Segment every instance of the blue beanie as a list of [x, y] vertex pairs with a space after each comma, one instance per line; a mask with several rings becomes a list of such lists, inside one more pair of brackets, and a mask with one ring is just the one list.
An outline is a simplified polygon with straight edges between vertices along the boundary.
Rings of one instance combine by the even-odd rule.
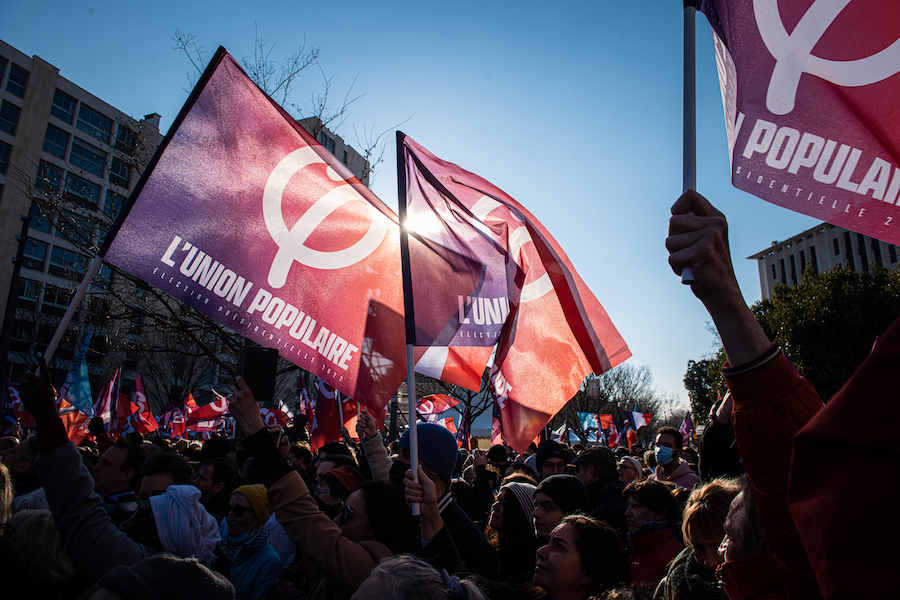
[[[456, 439], [450, 431], [440, 425], [428, 423], [418, 423], [417, 428], [418, 448], [420, 461], [436, 472], [448, 485], [451, 480], [453, 471], [457, 461], [458, 453], [458, 447]], [[409, 432], [407, 431], [401, 438], [399, 444], [401, 448], [410, 450]]]

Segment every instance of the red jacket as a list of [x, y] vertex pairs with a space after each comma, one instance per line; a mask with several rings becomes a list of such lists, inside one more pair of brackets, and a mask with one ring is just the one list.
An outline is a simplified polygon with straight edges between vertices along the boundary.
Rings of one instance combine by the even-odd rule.
[[774, 348], [751, 364], [731, 368], [726, 365], [724, 372], [734, 399], [733, 424], [741, 458], [746, 470], [750, 487], [770, 548], [782, 570], [780, 575], [786, 598], [818, 600], [822, 597], [798, 530], [788, 508], [787, 493], [794, 436], [822, 407], [822, 402], [811, 383], [799, 375], [783, 353]]
[[667, 527], [656, 532], [630, 537], [633, 551], [629, 561], [629, 565], [633, 583], [648, 583], [654, 586], [666, 575], [668, 564], [684, 547], [674, 536], [671, 528]]

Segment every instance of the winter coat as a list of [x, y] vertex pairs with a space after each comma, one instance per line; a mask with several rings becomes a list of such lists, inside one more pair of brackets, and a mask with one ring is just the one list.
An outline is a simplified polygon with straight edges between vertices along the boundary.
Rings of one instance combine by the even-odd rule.
[[679, 463], [675, 470], [667, 477], [664, 476], [662, 466], [657, 466], [654, 472], [648, 478], [648, 480], [663, 481], [669, 481], [682, 488], [692, 489], [698, 487], [701, 482], [700, 478], [691, 468], [687, 462], [680, 458], [678, 458]]
[[[213, 568], [221, 572], [228, 577], [235, 589], [235, 600], [259, 600], [264, 598], [269, 590], [276, 582], [279, 574], [284, 565], [279, 555], [268, 542], [268, 528], [264, 526], [252, 534], [248, 532], [235, 538], [228, 536], [228, 525], [224, 519], [219, 528], [221, 540], [217, 548], [217, 561], [213, 563]], [[220, 560], [226, 561], [227, 573], [217, 568]]]
[[674, 537], [672, 528], [665, 527], [657, 531], [639, 535], [630, 535], [630, 540], [633, 550], [629, 563], [633, 584], [649, 584], [651, 591], [667, 573], [669, 562], [683, 549], [683, 545]]

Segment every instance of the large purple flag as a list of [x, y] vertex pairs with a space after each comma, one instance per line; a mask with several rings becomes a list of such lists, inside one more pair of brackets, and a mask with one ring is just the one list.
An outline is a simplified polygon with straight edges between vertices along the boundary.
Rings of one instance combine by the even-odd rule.
[[279, 350], [279, 355], [313, 373], [347, 395], [379, 410], [387, 403], [404, 378], [405, 353], [402, 328], [375, 324], [373, 318], [403, 314], [397, 216], [251, 81], [232, 57], [220, 48], [170, 132], [165, 147], [129, 202], [134, 204], [105, 255], [107, 261], [135, 275], [256, 343]]

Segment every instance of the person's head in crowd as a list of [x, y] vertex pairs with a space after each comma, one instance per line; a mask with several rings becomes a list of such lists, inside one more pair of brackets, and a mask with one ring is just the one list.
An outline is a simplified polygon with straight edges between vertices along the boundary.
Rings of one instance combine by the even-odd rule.
[[[469, 465], [463, 470], [462, 475], [462, 479], [470, 485], [474, 485], [476, 477], [475, 470], [473, 465]], [[407, 469], [409, 468], [407, 464]]]
[[682, 434], [673, 427], [667, 426], [659, 429], [656, 436], [654, 454], [657, 464], [665, 468], [678, 464], [682, 451]]
[[531, 472], [514, 471], [500, 480], [500, 487], [508, 483], [523, 483], [535, 486], [539, 483], [536, 478]]
[[531, 466], [524, 462], [510, 462], [503, 474], [504, 478], [516, 475], [522, 475], [530, 478], [536, 485], [538, 481], [538, 477], [536, 471]]
[[105, 451], [92, 471], [94, 482], [94, 491], [103, 498], [126, 491], [134, 491], [141, 478], [141, 470], [145, 460], [145, 454], [140, 445], [125, 441], [123, 438], [119, 438], [116, 443]]
[[569, 451], [563, 445], [551, 440], [545, 440], [540, 443], [537, 448], [536, 468], [541, 480], [553, 475], [566, 473], [570, 457]]
[[638, 459], [625, 455], [619, 461], [617, 467], [618, 478], [627, 484], [643, 478], [643, 467]]
[[400, 555], [387, 557], [381, 560], [351, 598], [351, 600], [366, 600], [376, 598], [380, 600], [459, 600], [463, 597], [467, 600], [484, 600], [485, 596], [474, 582], [449, 575], [446, 571], [440, 573], [430, 564], [412, 555]]
[[576, 598], [587, 599], [607, 590], [629, 583], [631, 579], [625, 550], [615, 531], [604, 523], [583, 515], [568, 515], [551, 533], [548, 543], [538, 550], [533, 583], [544, 589], [552, 600], [559, 598]]
[[330, 457], [335, 456], [346, 456], [351, 458], [354, 467], [358, 468], [358, 462], [352, 449], [346, 444], [342, 442], [335, 441], [324, 444], [318, 451], [317, 459], [314, 465], [317, 469], [319, 463], [330, 460]]
[[346, 501], [350, 494], [355, 491], [363, 480], [362, 476], [357, 470], [352, 467], [342, 466], [331, 470], [320, 477], [316, 485], [316, 494], [323, 503], [327, 505], [335, 505], [340, 503]]
[[487, 525], [498, 533], [501, 545], [508, 539], [525, 539], [533, 541], [535, 536], [532, 524], [533, 515], [535, 506], [534, 497], [536, 486], [530, 483], [509, 482], [501, 486], [500, 491], [491, 509]]
[[492, 446], [488, 451], [486, 456], [489, 463], [498, 468], [499, 468], [507, 462], [508, 458], [508, 452], [506, 447], [500, 444]]
[[373, 539], [388, 547], [392, 553], [399, 553], [404, 551], [415, 537], [411, 512], [402, 491], [391, 484], [384, 482], [364, 481], [354, 492], [349, 495], [339, 515], [334, 520], [340, 526], [344, 536], [355, 543]]
[[162, 494], [170, 485], [192, 485], [194, 478], [193, 469], [185, 458], [174, 453], [158, 452], [146, 458], [141, 469], [141, 477], [139, 495], [142, 499]]
[[327, 473], [339, 467], [348, 467], [358, 471], [358, 466], [354, 459], [347, 455], [335, 454], [327, 457], [325, 460], [317, 461], [318, 465], [316, 469], [314, 482], [317, 487], [323, 476]]
[[575, 475], [587, 486], [599, 481], [604, 485], [618, 478], [615, 456], [609, 448], [599, 447], [594, 447], [583, 452], [574, 458], [571, 463], [575, 469]]
[[12, 480], [7, 466], [0, 461], [0, 533], [2, 533], [3, 528], [11, 513], [11, 506], [13, 498], [13, 489]]
[[126, 436], [126, 441], [133, 444], [140, 446], [144, 441], [144, 437], [140, 432], [136, 431], [130, 431]]
[[761, 521], [755, 507], [755, 501], [748, 487], [746, 476], [741, 477], [741, 490], [732, 501], [724, 525], [724, 536], [719, 550], [726, 562], [739, 560], [746, 557], [767, 552], [769, 547]]
[[699, 457], [695, 449], [691, 447], [687, 447], [682, 450], [681, 457], [687, 462], [691, 465], [695, 466], [698, 462]]
[[584, 484], [576, 477], [572, 475], [553, 475], [543, 480], [536, 488], [534, 495], [534, 503], [533, 522], [536, 536], [540, 540], [545, 540], [549, 537], [550, 533], [562, 520], [566, 516], [580, 511], [585, 512], [588, 508], [589, 496]]
[[[455, 436], [448, 430], [440, 425], [429, 423], [417, 423], [417, 429], [419, 458], [426, 475], [434, 482], [439, 496], [443, 496], [448, 488], [457, 459], [457, 442]], [[407, 432], [401, 437], [400, 446], [408, 451], [410, 447], [409, 432]]]
[[289, 455], [291, 463], [294, 469], [303, 471], [307, 470], [312, 461], [313, 455], [308, 444], [303, 442], [294, 442], [289, 449]]
[[683, 512], [682, 529], [684, 542], [687, 547], [691, 548], [697, 561], [707, 569], [713, 572], [723, 560], [718, 551], [725, 534], [724, 524], [731, 504], [740, 489], [740, 484], [734, 479], [719, 478], [707, 483], [692, 491]]
[[209, 569], [193, 558], [181, 558], [167, 553], [148, 557], [130, 566], [117, 566], [99, 580], [96, 593], [87, 600], [234, 600], [235, 590], [226, 577]]
[[473, 486], [462, 478], [454, 478], [451, 483], [451, 494], [454, 501], [465, 512], [471, 517], [474, 511], [474, 490]]
[[93, 469], [99, 462], [100, 458], [95, 448], [84, 446], [78, 446], [77, 449], [82, 459], [83, 463], [90, 473]]
[[576, 454], [580, 453], [586, 450], [586, 448], [583, 444], [579, 443], [575, 443], [572, 447], [572, 452]]
[[5, 456], [9, 452], [10, 452], [18, 445], [20, 440], [16, 437], [11, 435], [7, 435], [0, 438], [0, 457]]
[[245, 533], [258, 529], [264, 525], [273, 512], [267, 497], [267, 491], [264, 485], [259, 484], [241, 486], [234, 490], [229, 501], [229, 511], [226, 517], [228, 535], [232, 538], [236, 538]]
[[644, 454], [644, 463], [647, 469], [651, 471], [655, 470], [655, 469], [658, 464], [653, 450], [647, 450]]
[[214, 458], [224, 458], [228, 457], [232, 449], [232, 441], [228, 438], [221, 435], [215, 434], [203, 443], [199, 454], [201, 462]]
[[665, 520], [669, 527], [675, 526], [678, 521], [678, 505], [668, 486], [661, 482], [649, 480], [635, 481], [627, 485], [622, 493], [626, 508], [625, 515], [629, 534], [635, 533], [638, 529], [650, 521], [657, 522]]
[[208, 503], [222, 494], [230, 494], [237, 474], [234, 463], [229, 459], [222, 457], [208, 458], [201, 462], [193, 481], [194, 485], [201, 491], [201, 503]]
[[7, 466], [14, 481], [18, 481], [36, 474], [33, 465], [34, 461], [38, 458], [39, 452], [37, 437], [32, 435], [19, 443], [9, 452], [3, 456], [3, 461]]
[[194, 485], [178, 483], [169, 486], [160, 494], [150, 496], [142, 502], [131, 518], [122, 525], [127, 536], [157, 552], [169, 552], [182, 557], [194, 556], [204, 564], [211, 564], [214, 557], [214, 550], [220, 538], [218, 522], [199, 504], [200, 492]]
[[20, 575], [35, 584], [56, 584], [72, 578], [76, 573], [75, 568], [64, 547], [49, 510], [19, 510], [7, 520], [4, 536], [12, 545], [17, 560], [28, 570]]

